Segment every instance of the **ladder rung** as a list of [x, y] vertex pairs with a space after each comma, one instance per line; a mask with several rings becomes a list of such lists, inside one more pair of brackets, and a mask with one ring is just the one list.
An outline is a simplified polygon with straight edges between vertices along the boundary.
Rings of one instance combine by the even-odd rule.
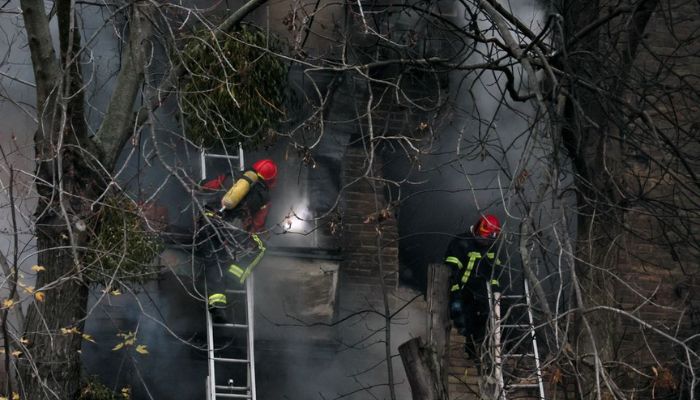
[[512, 384], [506, 385], [507, 390], [508, 389], [513, 388], [538, 388], [539, 386], [539, 384], [535, 383], [532, 383], [528, 384]]
[[248, 325], [246, 324], [223, 323], [213, 323], [211, 324], [215, 327], [232, 328], [248, 328]]
[[218, 393], [214, 396], [217, 398], [233, 398], [250, 399], [253, 397], [252, 396], [248, 394], [218, 394]]
[[237, 363], [247, 363], [250, 361], [247, 359], [241, 359], [223, 358], [215, 357], [212, 359], [216, 362], [220, 362]]
[[225, 293], [240, 294], [244, 294], [247, 292], [244, 290], [238, 290], [229, 289], [225, 290]]
[[530, 325], [526, 324], [505, 324], [501, 325], [501, 328], [510, 328], [529, 329], [530, 327]]
[[230, 386], [216, 385], [215, 387], [216, 389], [227, 390], [238, 391], [247, 390], [251, 389], [247, 386], [242, 387], [240, 386]]
[[516, 299], [525, 298], [525, 296], [523, 295], [501, 295], [500, 298], [503, 299]]
[[211, 153], [204, 153], [204, 157], [214, 158], [225, 159], [238, 159], [241, 157], [238, 155], [221, 154]]

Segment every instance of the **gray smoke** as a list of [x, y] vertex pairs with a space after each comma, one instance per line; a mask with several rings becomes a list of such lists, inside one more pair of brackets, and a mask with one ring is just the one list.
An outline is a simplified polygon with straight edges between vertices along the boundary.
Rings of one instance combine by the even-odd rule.
[[[422, 183], [402, 186], [402, 201], [399, 218], [403, 279], [410, 284], [422, 288], [428, 262], [439, 262], [450, 237], [467, 229], [481, 211], [497, 213], [513, 231], [523, 210], [502, 194], [517, 166], [527, 137], [532, 110], [528, 104], [500, 104], [502, 80], [486, 74], [474, 81], [454, 72], [450, 77], [452, 105], [449, 118], [436, 127], [438, 134], [432, 150], [420, 156], [421, 168], [407, 175], [408, 159], [386, 147], [383, 151], [389, 177]], [[331, 323], [360, 308], [376, 308], [376, 302], [349, 307], [340, 304], [335, 314], [315, 298], [333, 285], [333, 264], [296, 258], [267, 257], [256, 271], [256, 324], [258, 345], [258, 379], [261, 398], [278, 399], [387, 398], [382, 318], [366, 312], [332, 327], [312, 324]], [[158, 261], [164, 265], [160, 278], [135, 292], [116, 296], [95, 288], [91, 296], [90, 315], [84, 331], [94, 337], [96, 343], [85, 342], [83, 353], [86, 375], [96, 374], [113, 389], [131, 386], [134, 399], [203, 398], [206, 368], [204, 351], [204, 303], [193, 278], [203, 267], [175, 244]], [[340, 108], [326, 118], [337, 122], [327, 126], [327, 136], [317, 150], [317, 169], [313, 169], [283, 142], [269, 152], [247, 154], [248, 161], [271, 154], [282, 166], [268, 223], [273, 229], [270, 246], [314, 247], [313, 217], [328, 210], [335, 203], [344, 146], [349, 142], [349, 128], [342, 125], [345, 109]], [[182, 140], [175, 105], [171, 100], [155, 114], [155, 125], [141, 134], [139, 142], [126, 147], [117, 180], [138, 201], [151, 200], [166, 207], [172, 230], [187, 234], [193, 222], [191, 183], [199, 179], [198, 152]], [[23, 229], [31, 225], [32, 196], [29, 188], [34, 160], [32, 147], [34, 88], [21, 82], [34, 80], [25, 47], [15, 45], [27, 39], [13, 34], [22, 17], [18, 14], [1, 14], [2, 43], [7, 45], [5, 62], [0, 66], [0, 144], [8, 150], [12, 165], [30, 173], [24, 175]], [[92, 38], [87, 69], [90, 128], [96, 129], [114, 85], [115, 73], [119, 69], [118, 44], [123, 27], [103, 23], [102, 10], [83, 5], [84, 38]], [[396, 346], [412, 336], [424, 335], [424, 303], [416, 301], [395, 318], [392, 354], [397, 354]], [[514, 2], [513, 12], [537, 29], [543, 18], [533, 2]], [[137, 332], [137, 343], [147, 346], [149, 354], [140, 354], [131, 346], [112, 351], [122, 340], [118, 333]], [[410, 397], [399, 358], [393, 359], [400, 398]], [[393, 311], [415, 295], [408, 289], [391, 301]], [[31, 236], [22, 235], [22, 245], [28, 245], [25, 265], [32, 265]], [[0, 215], [3, 229], [8, 226], [6, 201], [0, 196]], [[3, 252], [8, 248], [7, 230], [0, 237]], [[7, 171], [1, 165], [0, 178], [6, 183]], [[325, 283], [320, 287], [312, 285], [312, 279]], [[321, 86], [329, 84], [318, 77]], [[306, 278], [294, 272], [304, 271]], [[288, 227], [290, 215], [294, 226]], [[227, 165], [216, 167], [223, 172]]]

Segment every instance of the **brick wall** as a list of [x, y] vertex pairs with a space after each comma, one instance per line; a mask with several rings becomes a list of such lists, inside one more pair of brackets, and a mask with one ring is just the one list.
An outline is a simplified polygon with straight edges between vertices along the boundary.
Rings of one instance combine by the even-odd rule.
[[453, 328], [450, 333], [450, 339], [447, 358], [448, 362], [447, 370], [448, 376], [448, 394], [450, 400], [479, 400], [479, 377], [474, 362], [465, 358], [464, 348], [465, 338]]
[[[637, 387], [639, 398], [649, 398], [656, 383], [654, 396], [673, 395], [672, 385], [662, 385], [660, 377], [668, 371], [668, 378], [677, 383], [680, 377], [679, 364], [685, 358], [681, 347], [673, 344], [671, 337], [683, 340], [700, 330], [697, 305], [700, 301], [698, 274], [698, 229], [700, 221], [697, 211], [680, 211], [685, 208], [697, 210], [697, 179], [691, 175], [700, 173], [699, 165], [695, 159], [700, 153], [698, 134], [700, 106], [700, 74], [700, 3], [681, 0], [659, 1], [659, 7], [650, 20], [634, 66], [633, 77], [646, 100], [653, 103], [644, 110], [656, 123], [658, 129], [657, 142], [651, 142], [642, 148], [639, 157], [629, 168], [627, 183], [632, 192], [642, 193], [645, 199], [632, 204], [631, 210], [625, 216], [628, 230], [617, 262], [621, 280], [616, 285], [616, 295], [620, 307], [650, 325], [644, 326], [629, 318], [622, 318], [624, 333], [618, 352], [620, 361], [629, 363], [653, 378], [630, 374], [629, 387]], [[668, 215], [660, 220], [649, 215], [660, 212]], [[686, 166], [679, 162], [679, 154], [689, 162]], [[628, 94], [631, 104], [636, 103], [635, 95]], [[649, 129], [640, 124], [640, 129]]]
[[[625, 184], [629, 193], [643, 193], [644, 199], [631, 199], [625, 219], [627, 233], [620, 239], [620, 252], [616, 255], [618, 280], [614, 282], [616, 305], [638, 319], [622, 318], [622, 338], [615, 351], [616, 360], [628, 364], [643, 373], [629, 373], [626, 379], [616, 375], [616, 384], [629, 391], [631, 398], [679, 398], [675, 389], [681, 380], [680, 363], [684, 361], [684, 350], [675, 341], [683, 341], [700, 331], [700, 226], [698, 178], [700, 174], [700, 73], [700, 5], [697, 1], [669, 0], [660, 1], [646, 28], [631, 74], [635, 94], [628, 92], [622, 96], [633, 107], [640, 103], [640, 96], [653, 104], [642, 111], [655, 122], [659, 134], [649, 135], [643, 120], [632, 121], [638, 126], [636, 134], [656, 139], [645, 142], [637, 155], [628, 154]], [[449, 379], [450, 399], [474, 399], [477, 388], [473, 364], [465, 360], [461, 348], [464, 339], [452, 331], [449, 358]], [[700, 340], [687, 342], [696, 352], [700, 347]], [[649, 214], [653, 213], [664, 215], [661, 222]], [[686, 164], [679, 162], [679, 154], [686, 159]]]
[[375, 156], [371, 168], [367, 167], [369, 160], [364, 148], [354, 146], [348, 148], [343, 165], [342, 240], [342, 252], [344, 260], [340, 264], [341, 307], [364, 303], [365, 298], [380, 300], [381, 290], [380, 263], [384, 274], [383, 278], [388, 290], [396, 289], [398, 282], [398, 237], [397, 226], [393, 211], [389, 210], [385, 195], [385, 186], [381, 181], [381, 161]]

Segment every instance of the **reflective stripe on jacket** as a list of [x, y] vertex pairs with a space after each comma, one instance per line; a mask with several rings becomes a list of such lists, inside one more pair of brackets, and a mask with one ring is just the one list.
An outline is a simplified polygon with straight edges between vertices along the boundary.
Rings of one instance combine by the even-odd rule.
[[486, 281], [495, 286], [499, 286], [499, 279], [501, 272], [501, 265], [496, 256], [494, 242], [486, 246], [480, 246], [476, 241], [471, 233], [465, 233], [458, 236], [451, 241], [446, 252], [444, 263], [450, 268], [450, 292], [454, 293], [462, 291], [466, 288], [476, 294], [483, 294], [486, 290]]

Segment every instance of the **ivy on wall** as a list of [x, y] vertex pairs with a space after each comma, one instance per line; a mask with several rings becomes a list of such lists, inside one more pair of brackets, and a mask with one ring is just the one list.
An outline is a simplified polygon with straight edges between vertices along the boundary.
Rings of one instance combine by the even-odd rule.
[[240, 141], [246, 149], [255, 149], [272, 144], [275, 136], [274, 130], [285, 115], [284, 104], [287, 75], [287, 66], [273, 52], [279, 48], [278, 41], [257, 27], [245, 24], [222, 40], [215, 40], [213, 32], [203, 29], [187, 40], [182, 56], [188, 74], [181, 83], [180, 102], [185, 121], [186, 136], [198, 145], [206, 147], [218, 146], [235, 147]]

